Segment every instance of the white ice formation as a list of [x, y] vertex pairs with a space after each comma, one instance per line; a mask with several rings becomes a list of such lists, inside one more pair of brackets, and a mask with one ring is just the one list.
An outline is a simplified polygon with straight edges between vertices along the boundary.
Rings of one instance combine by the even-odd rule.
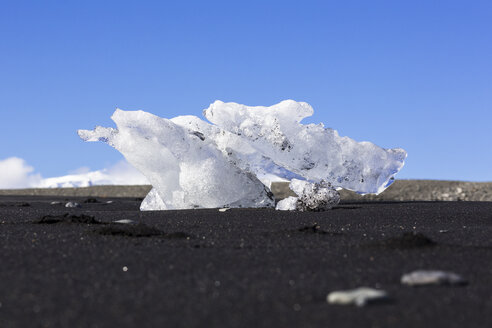
[[298, 197], [289, 197], [279, 201], [276, 208], [280, 210], [319, 211], [327, 210], [338, 204], [340, 197], [336, 189], [331, 186], [331, 184], [323, 180], [319, 182], [314, 183], [304, 180], [292, 179], [289, 185], [290, 188]]
[[232, 164], [227, 156], [219, 150], [214, 142], [198, 131], [188, 129], [172, 121], [141, 111], [124, 111], [117, 109], [112, 117], [118, 129], [97, 127], [93, 131], [79, 130], [79, 136], [86, 141], [104, 141], [122, 153], [130, 164], [142, 172], [154, 188], [144, 200], [141, 206], [141, 210], [153, 210], [228, 207], [273, 207], [273, 198], [271, 192], [252, 174]]
[[323, 124], [301, 124], [302, 119], [311, 116], [314, 112], [311, 106], [304, 102], [296, 102], [292, 100], [286, 100], [270, 107], [257, 106], [251, 107], [234, 103], [214, 102], [204, 112], [204, 116], [211, 122], [223, 129], [236, 135], [241, 136], [260, 154], [271, 159], [279, 166], [308, 180], [317, 181], [324, 180], [331, 183], [335, 187], [339, 187], [355, 191], [362, 194], [371, 193], [380, 193], [391, 183], [394, 176], [402, 167], [407, 153], [402, 149], [383, 149], [369, 142], [357, 142], [347, 137], [340, 137], [337, 131], [329, 128], [325, 128]]
[[299, 197], [279, 203], [279, 209], [316, 210], [327, 209], [337, 204], [340, 197], [334, 188], [343, 188], [362, 193], [380, 193], [392, 183], [395, 174], [403, 167], [406, 152], [402, 149], [384, 149], [368, 142], [357, 142], [347, 137], [340, 137], [336, 131], [325, 127], [321, 124], [300, 124], [301, 120], [313, 114], [313, 108], [306, 103], [287, 100], [270, 107], [250, 107], [234, 103], [214, 102], [203, 114], [212, 124], [193, 116], [182, 116], [166, 119], [141, 111], [124, 111], [117, 109], [112, 117], [118, 129], [98, 127], [91, 131], [79, 130], [79, 136], [86, 141], [103, 141], [120, 151], [128, 162], [144, 174], [154, 187], [141, 204], [141, 210], [152, 210], [227, 207], [273, 207], [274, 201], [269, 189], [271, 181], [279, 180], [292, 181], [291, 186]]

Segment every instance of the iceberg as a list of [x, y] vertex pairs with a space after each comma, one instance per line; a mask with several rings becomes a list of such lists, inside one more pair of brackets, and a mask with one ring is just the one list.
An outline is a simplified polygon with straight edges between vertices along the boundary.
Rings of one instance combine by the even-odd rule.
[[348, 137], [340, 137], [335, 129], [325, 128], [323, 124], [301, 124], [302, 119], [311, 116], [315, 112], [308, 103], [286, 100], [269, 107], [258, 106], [252, 107], [234, 103], [214, 102], [204, 112], [204, 116], [211, 122], [225, 130], [242, 137], [259, 153], [268, 157], [281, 167], [308, 180], [317, 181], [325, 180], [335, 187], [347, 189], [363, 194], [373, 193], [378, 194], [385, 190], [394, 180], [394, 176], [403, 166], [407, 153], [402, 148], [388, 149], [383, 149], [370, 142], [358, 142]]
[[79, 130], [78, 134], [84, 141], [102, 141], [120, 151], [127, 160], [146, 177], [153, 187], [141, 205], [141, 210], [155, 210], [230, 207], [273, 207], [275, 202], [269, 189], [271, 181], [291, 181], [290, 186], [297, 196], [279, 202], [276, 209], [291, 210], [326, 210], [337, 204], [340, 199], [336, 189], [345, 188], [362, 194], [382, 192], [391, 184], [396, 173], [403, 167], [406, 153], [402, 148], [384, 149], [369, 142], [358, 142], [347, 137], [340, 137], [335, 129], [326, 128], [321, 124], [302, 124], [301, 120], [313, 114], [313, 108], [307, 103], [287, 100], [269, 107], [260, 106], [252, 107], [234, 103], [215, 102], [202, 112], [209, 122], [190, 115], [166, 119], [141, 111], [125, 111], [117, 109], [111, 117], [117, 128], [97, 127], [93, 130]]
[[117, 109], [111, 117], [118, 129], [98, 127], [91, 131], [79, 129], [78, 134], [84, 141], [103, 141], [121, 152], [128, 162], [144, 174], [153, 187], [151, 191], [142, 203], [141, 210], [154, 210], [229, 207], [272, 207], [274, 202], [272, 193], [253, 174], [242, 170], [228, 159], [217, 147], [215, 143], [199, 132], [187, 129], [169, 120], [141, 111], [125, 111]]

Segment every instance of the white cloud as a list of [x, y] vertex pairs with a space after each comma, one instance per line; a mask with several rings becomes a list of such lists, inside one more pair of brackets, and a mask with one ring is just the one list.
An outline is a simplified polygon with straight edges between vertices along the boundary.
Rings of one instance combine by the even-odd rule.
[[107, 174], [112, 178], [110, 179], [114, 182], [111, 184], [122, 185], [135, 185], [150, 184], [143, 174], [132, 166], [126, 161], [122, 160], [106, 170]]
[[34, 173], [34, 168], [28, 165], [23, 159], [15, 157], [11, 157], [0, 161], [0, 188], [5, 189], [22, 188], [26, 188], [31, 187], [39, 183], [42, 179], [41, 174]]
[[76, 175], [88, 173], [91, 171], [89, 167], [80, 167], [80, 168], [73, 170], [71, 170], [67, 173], [70, 175]]
[[136, 185], [149, 184], [146, 178], [137, 170], [125, 161], [121, 161], [107, 169], [92, 171], [85, 167], [72, 171], [73, 174], [57, 177], [43, 179], [40, 174], [33, 173], [34, 169], [26, 163], [23, 159], [12, 157], [4, 160], [0, 160], [0, 189], [28, 188], [49, 188], [72, 187], [84, 187], [94, 185]]

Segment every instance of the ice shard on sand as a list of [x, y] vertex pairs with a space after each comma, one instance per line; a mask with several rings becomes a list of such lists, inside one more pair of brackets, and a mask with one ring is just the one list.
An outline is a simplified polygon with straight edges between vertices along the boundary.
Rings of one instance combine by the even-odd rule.
[[278, 209], [317, 210], [329, 208], [337, 203], [339, 198], [334, 188], [345, 188], [362, 194], [383, 192], [391, 183], [395, 175], [403, 166], [407, 153], [402, 149], [383, 149], [369, 142], [357, 142], [347, 137], [340, 137], [335, 129], [326, 128], [321, 124], [301, 124], [302, 119], [313, 114], [313, 108], [307, 103], [287, 100], [269, 107], [254, 107], [217, 101], [204, 110], [204, 115], [212, 124], [193, 116], [179, 116], [172, 119], [166, 119], [141, 111], [124, 111], [117, 108], [112, 117], [118, 129], [97, 127], [93, 130], [78, 130], [79, 136], [86, 141], [103, 141], [120, 151], [127, 161], [143, 173], [154, 187], [142, 203], [141, 210], [148, 210], [229, 207], [274, 207], [273, 197], [269, 189], [272, 179], [292, 180], [293, 187], [297, 188], [299, 197], [287, 206], [286, 201], [280, 202]]

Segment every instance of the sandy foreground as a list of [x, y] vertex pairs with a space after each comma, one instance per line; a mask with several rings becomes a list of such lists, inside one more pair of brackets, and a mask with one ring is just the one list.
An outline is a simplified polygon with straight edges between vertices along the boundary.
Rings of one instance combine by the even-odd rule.
[[[492, 202], [355, 201], [346, 199], [334, 209], [326, 212], [282, 212], [271, 209], [232, 209], [222, 212], [217, 209], [151, 212], [139, 212], [138, 207], [146, 191], [142, 189], [130, 197], [55, 195], [0, 195], [0, 327], [361, 327], [491, 327], [492, 318]], [[332, 291], [356, 288], [363, 286], [387, 291], [389, 299], [362, 307], [329, 304], [325, 298]], [[457, 273], [466, 280], [466, 284], [411, 287], [400, 283], [402, 275], [418, 269], [443, 270]], [[65, 208], [67, 201], [79, 202], [81, 208]]]

